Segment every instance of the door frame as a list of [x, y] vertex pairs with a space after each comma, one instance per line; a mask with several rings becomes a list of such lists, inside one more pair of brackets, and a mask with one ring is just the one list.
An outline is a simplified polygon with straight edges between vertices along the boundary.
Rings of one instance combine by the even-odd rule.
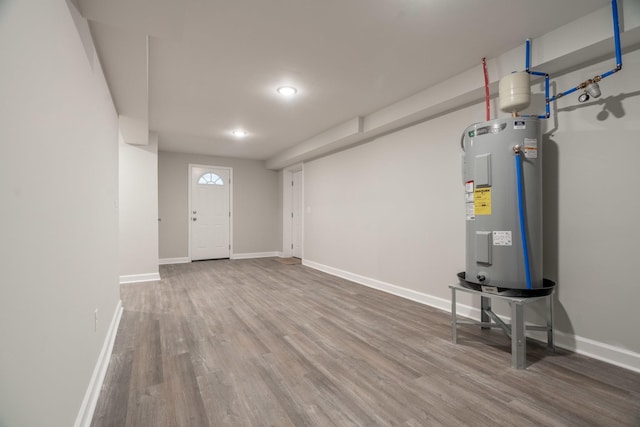
[[282, 208], [282, 240], [283, 244], [282, 249], [282, 257], [293, 257], [292, 243], [293, 245], [293, 222], [291, 217], [291, 213], [293, 209], [293, 204], [291, 184], [294, 172], [302, 172], [301, 179], [302, 184], [301, 197], [302, 212], [301, 223], [301, 253], [303, 261], [304, 259], [304, 225], [305, 213], [304, 170], [304, 164], [300, 163], [283, 169], [282, 188], [282, 199], [283, 203]]
[[187, 216], [188, 228], [188, 258], [191, 263], [192, 261], [191, 252], [192, 244], [191, 246], [192, 226], [191, 216], [192, 208], [192, 171], [193, 167], [224, 169], [229, 171], [229, 207], [230, 211], [229, 232], [229, 238], [230, 250], [229, 248], [230, 260], [233, 256], [233, 219], [234, 215], [233, 202], [233, 168], [225, 166], [208, 165], [202, 164], [189, 163], [187, 168], [188, 180], [187, 184], [188, 204]]

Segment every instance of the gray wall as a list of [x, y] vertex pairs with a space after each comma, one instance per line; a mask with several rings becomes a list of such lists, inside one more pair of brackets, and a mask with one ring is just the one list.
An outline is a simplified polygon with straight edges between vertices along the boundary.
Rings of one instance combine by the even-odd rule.
[[276, 214], [277, 218], [277, 227], [276, 231], [278, 236], [278, 251], [281, 252], [281, 257], [284, 250], [284, 229], [283, 212], [285, 199], [284, 196], [284, 171], [280, 169], [277, 173], [277, 209]]
[[[0, 3], [0, 48], [3, 63], [0, 84], [0, 146], [0, 228], [0, 426], [72, 426], [78, 414], [118, 301], [118, 156], [118, 124], [112, 102], [89, 38], [86, 52], [65, 1], [30, 2], [19, 0], [6, 0]], [[98, 325], [94, 332], [94, 312], [98, 309]]]
[[482, 106], [470, 108], [382, 137], [375, 141], [320, 159], [305, 163], [304, 176], [305, 188], [304, 255], [306, 260], [438, 297], [446, 298], [450, 295], [447, 286], [464, 267], [464, 214], [461, 184], [459, 141], [465, 123], [482, 113]]
[[[640, 144], [640, 85], [636, 82], [640, 71], [640, 49], [623, 56], [624, 67], [621, 72], [600, 82], [602, 98], [578, 105], [575, 95], [561, 99], [553, 110], [555, 120], [547, 123], [543, 149], [545, 153], [544, 174], [544, 250], [545, 274], [558, 282], [559, 309], [557, 315], [561, 331], [635, 352], [636, 369], [640, 370], [640, 342], [636, 325], [640, 324], [640, 311], [637, 306], [638, 281], [636, 277], [637, 264], [640, 257], [638, 215], [640, 204], [636, 186], [640, 179], [640, 168], [635, 155]], [[614, 60], [592, 65], [557, 79], [558, 89], [565, 90], [612, 67]]]
[[233, 254], [239, 254], [269, 252], [279, 252], [281, 245], [281, 226], [279, 226], [281, 207], [279, 203], [277, 172], [266, 169], [262, 161], [229, 158], [160, 151], [158, 157], [158, 176], [159, 216], [161, 220], [159, 228], [160, 259], [188, 257], [188, 164], [200, 164], [233, 168]]
[[[640, 370], [640, 344], [636, 325], [640, 324], [640, 313], [638, 309], [636, 268], [639, 258], [640, 229], [637, 219], [640, 203], [636, 188], [640, 178], [637, 156], [640, 126], [640, 92], [637, 81], [640, 70], [640, 51], [624, 54], [623, 72], [601, 81], [602, 99], [579, 105], [575, 96], [564, 97], [553, 107], [554, 117], [545, 123], [544, 150], [544, 170], [545, 276], [558, 282], [557, 326], [563, 345], [571, 348], [596, 349], [606, 357], [607, 346], [614, 346], [615, 354]], [[459, 142], [461, 133], [467, 126], [484, 119], [484, 104], [477, 104], [382, 137], [375, 141], [326, 157], [305, 163], [305, 260], [423, 293], [441, 300], [450, 299], [448, 284], [456, 281], [456, 273], [464, 269], [464, 229], [465, 223]], [[564, 90], [613, 67], [613, 60], [608, 60], [553, 79], [558, 91]]]
[[122, 282], [152, 279], [158, 275], [158, 181], [157, 135], [151, 132], [148, 145], [133, 145], [125, 143], [121, 135], [119, 143], [119, 241], [120, 263], [120, 278]]

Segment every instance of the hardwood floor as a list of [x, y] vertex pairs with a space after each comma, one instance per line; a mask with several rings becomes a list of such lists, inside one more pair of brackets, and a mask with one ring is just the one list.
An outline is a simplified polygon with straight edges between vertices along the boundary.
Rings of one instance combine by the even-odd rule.
[[568, 352], [549, 353], [535, 342], [528, 341], [528, 369], [520, 372], [511, 368], [510, 341], [498, 330], [484, 331], [472, 326], [460, 326], [458, 346], [451, 343], [449, 314], [445, 312], [340, 279], [300, 265], [286, 265], [271, 259], [209, 261], [160, 267], [163, 281], [121, 285], [124, 311], [108, 371], [91, 426], [416, 426], [446, 425], [497, 426], [640, 426], [640, 375]]

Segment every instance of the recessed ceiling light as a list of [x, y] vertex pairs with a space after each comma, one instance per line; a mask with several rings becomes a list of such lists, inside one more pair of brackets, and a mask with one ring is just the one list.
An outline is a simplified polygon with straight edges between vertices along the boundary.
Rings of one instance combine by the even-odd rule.
[[236, 129], [231, 132], [232, 135], [238, 138], [242, 138], [247, 136], [248, 134], [249, 133], [245, 131], [240, 129]]
[[297, 93], [297, 89], [293, 87], [289, 86], [283, 86], [277, 88], [277, 91], [280, 95], [285, 96], [292, 96], [296, 94]]

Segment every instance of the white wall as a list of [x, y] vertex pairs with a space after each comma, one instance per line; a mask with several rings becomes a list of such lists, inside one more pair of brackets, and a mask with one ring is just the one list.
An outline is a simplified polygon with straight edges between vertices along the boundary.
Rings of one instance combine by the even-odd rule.
[[[84, 37], [84, 46], [67, 5], [62, 1], [33, 2], [17, 0], [6, 0], [0, 3], [0, 50], [3, 64], [0, 73], [0, 145], [0, 228], [0, 426], [71, 426], [79, 412], [110, 323], [119, 301], [118, 282], [117, 152], [118, 136], [117, 119], [109, 93], [90, 41]], [[94, 332], [94, 312], [98, 311], [98, 329]]]
[[159, 224], [160, 236], [160, 260], [187, 258], [189, 253], [188, 244], [189, 215], [188, 210], [188, 167], [189, 163], [217, 166], [231, 167], [233, 171], [232, 189], [233, 193], [233, 232], [232, 255], [274, 253], [279, 252], [282, 244], [280, 220], [281, 207], [279, 203], [278, 172], [265, 169], [262, 161], [159, 151], [158, 171], [159, 213], [161, 220]]
[[460, 207], [462, 202], [459, 139], [465, 123], [472, 121], [483, 111], [481, 106], [476, 106], [390, 134], [367, 144], [317, 160], [305, 163], [305, 260], [314, 262], [384, 282], [447, 299], [449, 291], [446, 285], [454, 281], [456, 273], [464, 269], [464, 210]]
[[157, 134], [150, 133], [148, 145], [133, 145], [125, 143], [120, 134], [119, 151], [119, 191], [120, 231], [119, 235], [120, 259], [120, 282], [153, 280], [159, 278], [158, 269], [158, 159], [157, 151], [158, 147]]
[[[640, 71], [640, 49], [623, 55], [623, 71], [600, 82], [602, 97], [585, 104], [576, 103], [577, 95], [560, 99], [554, 107], [554, 118], [547, 123], [544, 145], [545, 155], [544, 171], [545, 273], [558, 282], [559, 309], [557, 315], [561, 331], [576, 336], [576, 346], [589, 344], [580, 342], [580, 337], [634, 352], [628, 359], [634, 361], [636, 369], [640, 370], [640, 341], [636, 325], [640, 324], [640, 313], [638, 309], [636, 268], [640, 255], [640, 230], [637, 217], [640, 210], [640, 199], [637, 195], [636, 185], [640, 180], [640, 171], [634, 154], [638, 149], [640, 138], [640, 85], [636, 82]], [[609, 59], [555, 79], [558, 90], [565, 90], [614, 66]]]
[[[640, 371], [640, 341], [635, 327], [640, 323], [640, 313], [637, 309], [635, 266], [638, 260], [640, 233], [636, 218], [640, 205], [635, 188], [640, 179], [640, 170], [635, 163], [640, 125], [640, 91], [636, 82], [640, 71], [640, 51], [625, 54], [623, 71], [600, 82], [604, 97], [588, 104], [579, 105], [573, 95], [557, 102], [555, 116], [546, 123], [547, 132], [544, 138], [544, 168], [545, 276], [558, 282], [556, 322], [560, 344]], [[456, 281], [456, 273], [464, 270], [464, 213], [459, 144], [461, 132], [469, 125], [484, 119], [484, 104], [477, 104], [379, 138], [372, 142], [326, 157], [305, 163], [305, 263], [384, 288], [388, 285], [401, 286], [400, 293], [446, 308], [450, 296], [447, 285]], [[614, 66], [611, 59], [553, 79], [557, 91], [565, 90]], [[471, 304], [470, 298], [462, 298], [463, 303]]]

